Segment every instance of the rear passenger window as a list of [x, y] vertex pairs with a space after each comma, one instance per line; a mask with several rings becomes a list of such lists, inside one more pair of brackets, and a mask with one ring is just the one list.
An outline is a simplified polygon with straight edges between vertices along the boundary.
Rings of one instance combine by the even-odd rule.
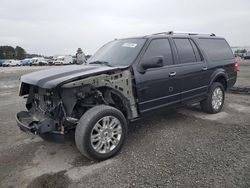
[[233, 54], [231, 49], [227, 42], [223, 39], [214, 39], [202, 38], [198, 40], [201, 47], [205, 52], [209, 58], [210, 60], [215, 61], [231, 59], [233, 58]]
[[167, 65], [171, 65], [173, 64], [173, 60], [172, 53], [169, 41], [168, 39], [155, 39], [153, 40], [152, 40], [147, 49], [143, 57], [143, 59], [146, 58], [151, 58], [157, 56], [163, 56], [164, 66]]
[[182, 63], [187, 63], [196, 62], [196, 57], [192, 46], [189, 40], [189, 39], [180, 38], [176, 39], [178, 38], [174, 39], [174, 42], [176, 46], [179, 58], [179, 62]]

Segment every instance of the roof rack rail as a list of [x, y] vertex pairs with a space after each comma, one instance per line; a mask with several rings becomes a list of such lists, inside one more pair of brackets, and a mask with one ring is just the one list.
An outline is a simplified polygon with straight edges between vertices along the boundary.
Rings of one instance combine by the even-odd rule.
[[168, 32], [162, 32], [158, 33], [150, 34], [151, 35], [168, 35], [170, 33]]
[[173, 31], [169, 31], [167, 32], [163, 32], [151, 34], [152, 35], [172, 35], [176, 34], [191, 35], [202, 35], [217, 36], [213, 33], [201, 33], [187, 32], [179, 32]]

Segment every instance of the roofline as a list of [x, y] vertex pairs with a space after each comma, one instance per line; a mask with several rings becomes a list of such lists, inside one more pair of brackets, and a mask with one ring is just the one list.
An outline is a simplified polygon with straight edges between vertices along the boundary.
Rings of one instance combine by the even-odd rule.
[[117, 39], [117, 38], [114, 40], [131, 39], [142, 39], [142, 38], [146, 39], [150, 38], [167, 37], [173, 36], [180, 37], [186, 36], [193, 37], [209, 37], [207, 38], [213, 37], [220, 38], [222, 37], [218, 37], [213, 33], [207, 33], [191, 32], [175, 31], [168, 31], [166, 32], [162, 32], [150, 34], [142, 36], [138, 36], [122, 38]]
[[[151, 34], [149, 35], [200, 35], [217, 36], [213, 33], [206, 33], [192, 32], [177, 31], [170, 31], [166, 32], [163, 32]], [[146, 36], [148, 36], [147, 34]]]

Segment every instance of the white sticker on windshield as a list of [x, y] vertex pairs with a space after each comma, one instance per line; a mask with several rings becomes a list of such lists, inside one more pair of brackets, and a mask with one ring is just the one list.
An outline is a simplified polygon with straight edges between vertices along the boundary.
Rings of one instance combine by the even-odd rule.
[[134, 48], [138, 45], [135, 43], [124, 43], [122, 46], [125, 47]]

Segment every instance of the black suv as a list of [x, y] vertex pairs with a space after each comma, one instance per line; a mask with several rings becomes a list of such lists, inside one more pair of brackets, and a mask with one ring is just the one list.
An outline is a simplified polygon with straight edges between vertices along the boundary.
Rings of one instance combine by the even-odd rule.
[[82, 154], [91, 159], [104, 160], [114, 155], [121, 149], [126, 136], [128, 123], [141, 117], [147, 112], [163, 107], [175, 107], [182, 106], [188, 103], [195, 103], [200, 102], [202, 110], [209, 113], [217, 113], [222, 109], [224, 101], [224, 91], [234, 85], [236, 81], [238, 68], [231, 49], [225, 39], [211, 34], [182, 33], [166, 32], [144, 36], [122, 39], [117, 39], [108, 43], [98, 50], [88, 61], [88, 65], [74, 65], [54, 68], [28, 74], [21, 77], [19, 95], [27, 97], [26, 110], [19, 112], [16, 116], [18, 126], [24, 131], [29, 131], [40, 136], [46, 140], [62, 138], [71, 131], [75, 131], [75, 140], [77, 147]]

